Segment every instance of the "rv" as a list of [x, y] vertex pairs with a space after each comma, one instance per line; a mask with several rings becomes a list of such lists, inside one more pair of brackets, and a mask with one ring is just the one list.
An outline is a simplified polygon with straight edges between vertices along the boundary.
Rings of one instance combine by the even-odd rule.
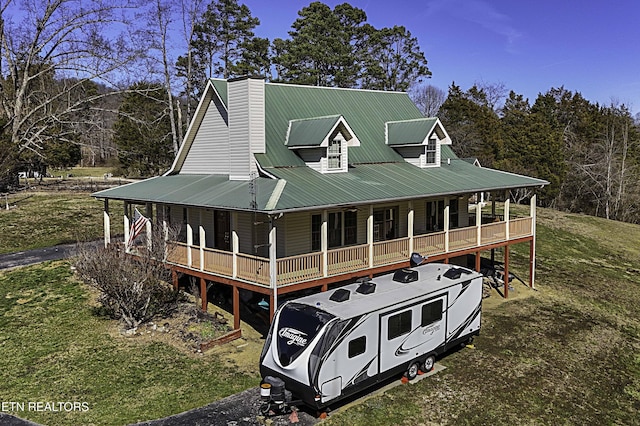
[[263, 378], [262, 386], [263, 412], [282, 412], [289, 406], [303, 403], [315, 409], [320, 409], [403, 372], [410, 381], [421, 371], [427, 372], [433, 369], [436, 357], [454, 346], [470, 342], [479, 332], [481, 323], [482, 275], [466, 268], [444, 264], [419, 264], [412, 255], [412, 268], [401, 269], [390, 274], [357, 282], [334, 290], [308, 296], [286, 302], [276, 312], [260, 358], [260, 371]]

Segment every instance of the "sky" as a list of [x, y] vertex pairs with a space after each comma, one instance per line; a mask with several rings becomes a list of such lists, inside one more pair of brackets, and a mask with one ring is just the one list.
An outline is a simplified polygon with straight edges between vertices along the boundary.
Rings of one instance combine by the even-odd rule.
[[[563, 87], [573, 92], [579, 92], [591, 102], [607, 106], [613, 101], [630, 106], [634, 114], [640, 112], [640, 2], [636, 0], [611, 0], [607, 1], [577, 0], [352, 0], [347, 2], [365, 11], [370, 24], [377, 28], [404, 25], [418, 40], [433, 76], [425, 82], [446, 91], [453, 81], [465, 91], [474, 84], [504, 84], [506, 88], [524, 96], [533, 104], [539, 93], [545, 93], [553, 87]], [[241, 0], [262, 23], [254, 30], [257, 36], [270, 38], [287, 38], [298, 11], [309, 4], [309, 0]], [[345, 1], [326, 1], [322, 1], [332, 8]]]

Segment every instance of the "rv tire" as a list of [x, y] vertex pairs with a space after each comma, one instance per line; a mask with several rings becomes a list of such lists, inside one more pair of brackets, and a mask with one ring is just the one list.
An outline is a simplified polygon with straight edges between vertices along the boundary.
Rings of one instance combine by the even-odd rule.
[[423, 372], [427, 373], [433, 369], [435, 364], [435, 355], [431, 355], [426, 358], [422, 364]]
[[416, 362], [412, 362], [409, 366], [405, 374], [407, 378], [407, 379], [412, 380], [418, 375], [419, 368], [419, 364]]

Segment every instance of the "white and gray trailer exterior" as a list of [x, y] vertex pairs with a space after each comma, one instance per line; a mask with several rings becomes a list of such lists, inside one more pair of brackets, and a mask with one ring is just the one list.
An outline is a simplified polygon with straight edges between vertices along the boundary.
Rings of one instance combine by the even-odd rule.
[[322, 408], [405, 371], [411, 379], [420, 369], [428, 371], [432, 368], [436, 357], [452, 347], [468, 341], [479, 333], [481, 324], [482, 274], [461, 267], [444, 264], [425, 264], [413, 268], [342, 287], [336, 290], [308, 296], [286, 302], [276, 312], [260, 358], [261, 377], [273, 376], [284, 381], [286, 389], [305, 404], [315, 408]]

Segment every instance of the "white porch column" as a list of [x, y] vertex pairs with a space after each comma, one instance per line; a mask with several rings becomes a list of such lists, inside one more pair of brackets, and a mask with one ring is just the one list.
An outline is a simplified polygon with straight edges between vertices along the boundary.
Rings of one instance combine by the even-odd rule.
[[152, 214], [153, 209], [151, 203], [146, 203], [145, 208], [145, 215], [148, 220], [145, 225], [146, 231], [146, 238], [147, 248], [150, 252], [152, 249], [152, 228], [153, 212]]
[[322, 211], [321, 236], [321, 240], [322, 262], [322, 271], [324, 277], [328, 276], [328, 212], [326, 209]]
[[482, 234], [481, 230], [482, 222], [482, 207], [480, 203], [481, 202], [477, 202], [476, 207], [476, 216], [477, 238], [477, 246], [480, 246], [482, 242]]
[[530, 272], [530, 286], [535, 289], [535, 277], [536, 255], [536, 220], [537, 214], [536, 207], [537, 197], [534, 193], [530, 201], [530, 207], [531, 227], [532, 237], [530, 259], [531, 257]]
[[373, 205], [369, 205], [369, 215], [367, 221], [367, 240], [369, 252], [369, 268], [373, 268], [374, 262], [374, 251], [373, 247], [374, 233], [374, 218]]
[[199, 251], [200, 261], [200, 270], [203, 271], [204, 269], [204, 249], [206, 246], [206, 236], [205, 229], [203, 225], [203, 211], [201, 208], [199, 211], [199, 235], [200, 247]]
[[508, 241], [510, 237], [509, 226], [509, 219], [510, 201], [508, 197], [505, 199], [504, 206], [504, 210], [505, 230], [506, 240]]
[[239, 239], [237, 231], [238, 219], [238, 213], [235, 211], [231, 213], [231, 226], [232, 248], [232, 274], [233, 278], [237, 278], [237, 255], [239, 251]]
[[450, 209], [449, 205], [449, 201], [447, 198], [445, 201], [444, 214], [444, 218], [443, 216], [444, 221], [445, 243], [445, 253], [449, 252], [449, 238], [450, 218], [449, 213]]
[[104, 225], [104, 241], [105, 249], [111, 241], [110, 229], [110, 225], [109, 204], [108, 199], [104, 199], [104, 211], [103, 215]]
[[125, 251], [127, 252], [129, 251], [127, 245], [129, 239], [130, 233], [130, 227], [128, 211], [129, 203], [125, 201], [124, 204], [123, 223]]
[[162, 219], [162, 224], [164, 247], [163, 261], [166, 262], [168, 258], [169, 249], [169, 245], [167, 244], [169, 237], [168, 209], [168, 207], [164, 204], [155, 208], [160, 207], [161, 211]]
[[192, 265], [192, 260], [193, 262], [191, 248], [193, 244], [193, 230], [189, 220], [190, 218], [190, 211], [187, 207], [187, 212], [186, 216], [187, 216], [186, 230], [187, 258], [187, 266], [191, 267]]
[[273, 307], [274, 313], [277, 308], [277, 269], [276, 230], [275, 221], [273, 217], [269, 216], [269, 224], [270, 228], [269, 233], [269, 262], [270, 282], [270, 286], [273, 290], [273, 295], [274, 305]]
[[413, 254], [414, 240], [413, 242], [414, 234], [414, 210], [413, 201], [408, 201], [408, 219], [407, 217], [408, 224], [408, 233], [407, 235], [409, 239], [409, 255]]

